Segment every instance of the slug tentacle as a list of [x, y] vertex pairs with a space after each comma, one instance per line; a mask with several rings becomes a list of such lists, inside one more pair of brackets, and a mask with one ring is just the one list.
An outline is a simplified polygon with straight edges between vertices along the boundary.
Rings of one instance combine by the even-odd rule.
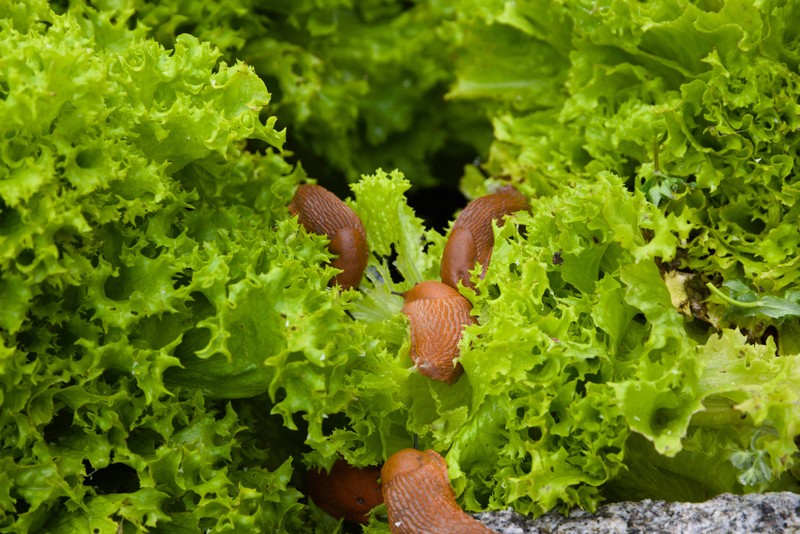
[[394, 454], [386, 461], [381, 470], [382, 492], [388, 515], [390, 530], [394, 534], [443, 533], [483, 534], [494, 532], [464, 512], [457, 503], [448, 477], [446, 462], [439, 454], [432, 450], [420, 451], [413, 449], [404, 449]]
[[481, 279], [485, 276], [491, 256], [494, 243], [492, 220], [497, 220], [498, 225], [502, 225], [504, 215], [529, 209], [528, 199], [512, 186], [506, 186], [495, 193], [477, 199], [469, 203], [456, 220], [444, 249], [441, 267], [441, 280], [448, 285], [456, 289], [459, 279], [465, 287], [475, 288], [469, 277], [469, 271], [479, 262], [482, 266]]
[[300, 186], [288, 207], [291, 214], [298, 217], [298, 222], [309, 232], [326, 235], [330, 240], [329, 250], [338, 256], [331, 262], [332, 266], [343, 271], [332, 279], [330, 285], [337, 284], [346, 289], [355, 287], [359, 285], [368, 261], [368, 252], [365, 229], [361, 220], [347, 205], [327, 189], [317, 185], [307, 184]]
[[460, 364], [454, 366], [453, 360], [460, 355], [458, 346], [464, 326], [477, 322], [470, 314], [471, 306], [468, 300], [451, 287], [437, 281], [426, 281], [415, 286], [404, 294], [405, 303], [401, 311], [409, 318], [411, 330], [410, 356], [420, 373], [429, 378], [453, 384], [464, 371]]

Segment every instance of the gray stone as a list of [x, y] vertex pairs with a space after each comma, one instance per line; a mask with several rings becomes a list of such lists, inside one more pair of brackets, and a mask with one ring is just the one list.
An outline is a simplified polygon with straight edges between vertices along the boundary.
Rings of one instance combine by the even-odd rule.
[[536, 519], [528, 518], [510, 510], [501, 512], [488, 512], [475, 515], [479, 520], [497, 532], [505, 534], [568, 534], [661, 533], [702, 534], [721, 533], [737, 534], [795, 532], [800, 532], [800, 495], [787, 492], [741, 495], [723, 494], [703, 503], [682, 503], [646, 500], [639, 502], [622, 502], [600, 506], [595, 513], [591, 514], [581, 510], [573, 510], [566, 517], [556, 512], [552, 512]]

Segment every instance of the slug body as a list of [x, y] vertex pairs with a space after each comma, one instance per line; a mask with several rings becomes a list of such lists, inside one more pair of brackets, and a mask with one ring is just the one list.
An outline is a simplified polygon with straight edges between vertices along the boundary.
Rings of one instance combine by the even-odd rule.
[[368, 512], [373, 508], [383, 502], [381, 488], [378, 482], [380, 471], [378, 467], [355, 468], [339, 458], [334, 464], [330, 472], [312, 470], [307, 473], [306, 478], [307, 491], [309, 496], [317, 506], [332, 516], [338, 519], [342, 518], [348, 521], [366, 524], [368, 520]]
[[465, 287], [475, 288], [470, 279], [469, 270], [473, 269], [478, 262], [482, 265], [481, 279], [485, 275], [492, 252], [494, 241], [492, 226], [492, 220], [497, 220], [499, 225], [503, 223], [502, 217], [508, 214], [529, 209], [528, 199], [512, 186], [506, 186], [495, 193], [477, 199], [469, 203], [456, 220], [445, 247], [441, 264], [441, 280], [448, 285], [456, 289], [459, 279]]
[[442, 283], [434, 281], [427, 281], [416, 285], [410, 290], [404, 293], [405, 303], [401, 311], [409, 318], [411, 330], [410, 339], [410, 356], [420, 373], [429, 378], [453, 384], [463, 372], [463, 368], [459, 365], [454, 366], [453, 361], [459, 354], [458, 344], [461, 338], [463, 326], [477, 322], [470, 314], [471, 306], [468, 300], [454, 289]]
[[448, 533], [468, 534], [491, 533], [491, 530], [463, 511], [456, 502], [452, 488], [450, 484], [445, 460], [433, 450], [419, 451], [412, 449], [404, 449], [394, 454], [386, 461], [381, 470], [382, 490], [387, 510], [390, 529], [393, 534]]
[[331, 279], [331, 285], [337, 284], [346, 289], [357, 287], [360, 283], [368, 260], [368, 252], [365, 229], [361, 220], [347, 205], [327, 189], [317, 185], [306, 184], [299, 187], [288, 208], [291, 214], [298, 217], [298, 222], [309, 232], [326, 235], [330, 239], [329, 250], [338, 257], [331, 262], [332, 266], [343, 271]]

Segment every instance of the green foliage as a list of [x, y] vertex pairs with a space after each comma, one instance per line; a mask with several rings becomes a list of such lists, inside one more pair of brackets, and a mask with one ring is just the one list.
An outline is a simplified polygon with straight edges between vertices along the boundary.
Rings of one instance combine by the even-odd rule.
[[[331, 183], [342, 179], [355, 183], [365, 171], [377, 168], [401, 168], [416, 185], [433, 185], [444, 171], [456, 179], [463, 165], [478, 156], [485, 156], [491, 137], [488, 121], [465, 104], [445, 103], [445, 94], [453, 76], [452, 53], [448, 45], [450, 28], [443, 26], [453, 10], [435, 2], [410, 3], [398, 0], [310, 0], [261, 3], [248, 0], [209, 2], [135, 0], [136, 17], [164, 46], [171, 46], [181, 32], [188, 32], [218, 46], [230, 60], [239, 59], [253, 66], [275, 94], [272, 110], [283, 124], [290, 125], [289, 147], [316, 176]], [[455, 163], [456, 169], [442, 168]]]
[[[143, 532], [334, 531], [342, 527], [303, 499], [303, 467], [329, 468], [339, 456], [357, 466], [378, 464], [414, 440], [445, 455], [457, 497], [468, 510], [507, 508], [538, 515], [556, 507], [594, 508], [605, 498], [703, 499], [718, 493], [798, 489], [799, 378], [797, 145], [800, 48], [796, 3], [579, 1], [341, 2], [152, 2], [24, 2], [0, 8], [0, 319], [0, 532]], [[531, 196], [531, 209], [495, 228], [495, 246], [485, 279], [465, 291], [478, 322], [464, 330], [460, 358], [466, 374], [453, 386], [426, 380], [412, 366], [402, 293], [423, 280], [437, 279], [446, 236], [425, 228], [404, 196], [415, 185], [434, 182], [433, 157], [458, 145], [485, 152], [488, 120], [494, 128], [485, 179], [475, 167], [466, 171], [461, 187], [475, 197], [507, 178]], [[356, 291], [332, 289], [326, 237], [307, 233], [285, 209], [297, 184], [310, 178], [283, 148], [286, 137], [272, 114], [287, 124], [295, 155], [353, 181], [348, 203], [365, 224], [370, 255], [364, 280]], [[367, 531], [386, 531], [379, 509]]]
[[[168, 375], [185, 378], [181, 357], [193, 347], [228, 355], [253, 342], [230, 335], [247, 324], [232, 313], [239, 295], [261, 278], [290, 267], [294, 248], [272, 229], [299, 177], [273, 149], [261, 158], [243, 152], [246, 139], [258, 139], [280, 148], [284, 134], [274, 129], [274, 118], [262, 123], [258, 114], [270, 99], [262, 81], [245, 64], [225, 65], [214, 48], [189, 35], [181, 35], [170, 52], [104, 12], [76, 6], [59, 16], [42, 3], [30, 2], [2, 8], [0, 24], [4, 38], [0, 44], [1, 129], [0, 204], [0, 310], [0, 430], [3, 489], [0, 493], [0, 530], [6, 532], [98, 530], [226, 531], [291, 529], [303, 522], [299, 491], [288, 487], [293, 462], [273, 456], [268, 440], [260, 449], [241, 446], [251, 438], [252, 420], [244, 423], [229, 404], [211, 402], [196, 390], [167, 386]], [[117, 486], [95, 473], [133, 472]], [[327, 294], [319, 273], [311, 276], [320, 294]]]
[[[494, 3], [463, 1], [458, 9], [465, 37], [462, 42], [454, 96], [478, 100], [494, 119], [495, 138], [488, 167], [492, 173], [524, 177], [538, 194], [550, 194], [563, 185], [593, 179], [598, 171], [612, 171], [625, 178], [627, 187], [644, 190], [663, 212], [680, 215], [693, 222], [694, 230], [682, 244], [677, 268], [702, 273], [717, 286], [724, 280], [739, 280], [779, 296], [796, 285], [798, 274], [798, 206], [797, 151], [800, 128], [798, 57], [800, 37], [793, 22], [800, 14], [797, 2], [661, 2], [642, 5], [628, 0]], [[522, 56], [509, 68], [502, 68], [513, 54], [546, 59], [525, 69]], [[457, 88], [479, 86], [487, 80], [506, 90], [461, 91]], [[487, 31], [494, 46], [484, 46]]]

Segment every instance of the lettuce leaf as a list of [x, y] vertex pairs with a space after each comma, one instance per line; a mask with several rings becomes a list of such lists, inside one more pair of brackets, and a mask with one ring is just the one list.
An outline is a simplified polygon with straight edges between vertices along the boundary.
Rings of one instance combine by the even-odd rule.
[[[195, 384], [183, 359], [190, 347], [225, 353], [276, 341], [267, 329], [252, 341], [231, 335], [248, 323], [230, 319], [242, 293], [273, 272], [272, 263], [294, 248], [267, 248], [262, 236], [270, 235], [303, 171], [291, 169], [278, 152], [285, 134], [274, 129], [274, 119], [260, 120], [259, 113], [271, 98], [262, 81], [245, 65], [220, 63], [217, 49], [184, 33], [169, 51], [147, 38], [143, 27], [130, 27], [112, 12], [77, 4], [59, 15], [42, 1], [0, 7], [2, 116], [0, 151], [0, 256], [2, 315], [0, 319], [0, 431], [3, 489], [0, 493], [0, 530], [7, 532], [95, 530], [181, 531], [294, 530], [304, 523], [305, 507], [289, 481], [297, 464], [270, 449], [271, 435], [261, 448], [243, 446], [253, 438], [252, 418], [244, 424], [233, 405], [215, 401], [199, 393], [220, 384]], [[248, 138], [273, 146], [260, 157], [243, 152]], [[308, 241], [294, 255], [319, 255]], [[188, 386], [176, 387], [167, 380], [172, 372]]]

